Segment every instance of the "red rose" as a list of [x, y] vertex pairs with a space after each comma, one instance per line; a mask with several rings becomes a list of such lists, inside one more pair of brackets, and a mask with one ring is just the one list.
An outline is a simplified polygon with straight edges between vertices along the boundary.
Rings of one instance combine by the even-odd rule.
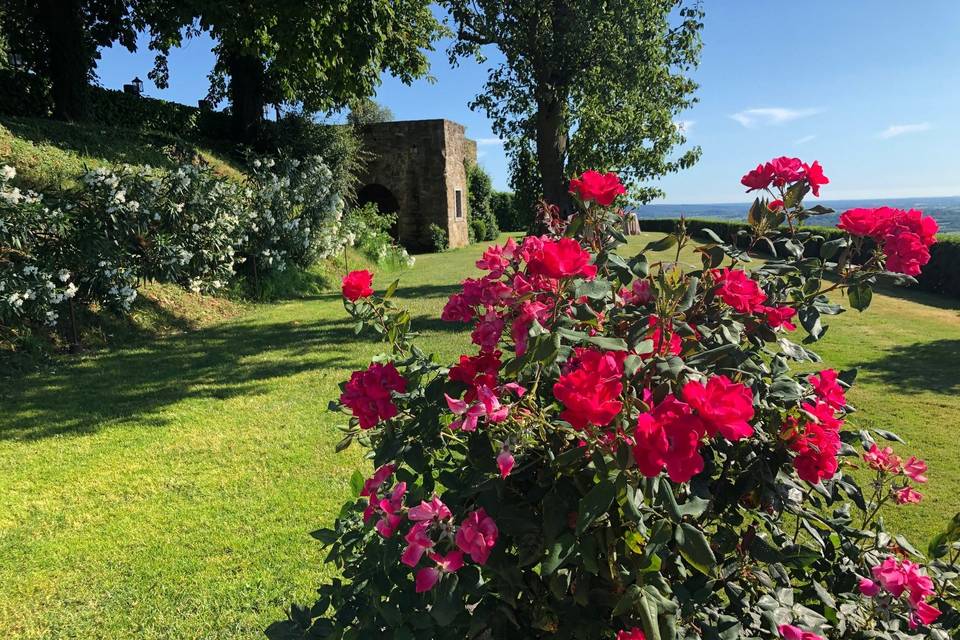
[[633, 453], [639, 471], [646, 476], [651, 477], [657, 476], [665, 468], [670, 479], [675, 482], [686, 482], [703, 470], [704, 462], [699, 452], [700, 441], [706, 432], [706, 427], [703, 421], [693, 414], [689, 406], [679, 401], [673, 395], [668, 397], [649, 412], [639, 415], [634, 435], [634, 443]]
[[880, 208], [856, 208], [848, 210], [841, 214], [837, 227], [854, 236], [869, 237], [875, 240], [882, 240], [886, 230], [892, 223], [896, 211], [888, 207]]
[[593, 170], [587, 170], [578, 178], [571, 179], [569, 185], [569, 192], [576, 195], [584, 202], [593, 201], [602, 206], [610, 206], [619, 195], [625, 194], [626, 190], [615, 173], [611, 172], [603, 174]]
[[922, 266], [928, 263], [930, 259], [930, 252], [919, 235], [908, 231], [887, 234], [883, 242], [883, 250], [886, 257], [886, 270], [910, 276], [915, 276], [920, 274]]
[[528, 270], [533, 275], [559, 279], [580, 276], [591, 279], [596, 275], [597, 268], [590, 263], [591, 256], [577, 241], [571, 238], [562, 238], [558, 241], [544, 240], [536, 250], [530, 251], [528, 258]]
[[820, 193], [820, 187], [831, 182], [823, 173], [822, 167], [818, 161], [814, 161], [812, 165], [802, 164], [806, 179], [815, 197], [819, 197]]
[[767, 205], [768, 209], [772, 211], [776, 211], [782, 209], [784, 205], [783, 201], [779, 199], [775, 199], [770, 201]]
[[773, 180], [774, 185], [781, 187], [789, 183], [795, 182], [803, 177], [803, 164], [800, 159], [783, 156], [774, 159], [769, 162], [774, 175]]
[[610, 423], [623, 408], [619, 398], [622, 389], [623, 361], [625, 354], [584, 349], [577, 349], [575, 360], [570, 371], [560, 376], [553, 388], [555, 397], [566, 407], [559, 416], [577, 429], [585, 429], [592, 425], [601, 427]]
[[789, 307], [774, 307], [760, 306], [755, 309], [756, 312], [764, 314], [768, 325], [771, 329], [783, 328], [787, 331], [795, 331], [796, 327], [791, 320], [797, 313], [796, 309]]
[[726, 440], [736, 441], [753, 434], [754, 428], [747, 422], [754, 417], [753, 395], [749, 388], [744, 385], [733, 382], [723, 374], [710, 377], [706, 385], [695, 381], [687, 382], [682, 389], [683, 399], [694, 409], [704, 422], [707, 428], [707, 433], [712, 436], [719, 432]]
[[743, 270], [724, 268], [725, 269], [712, 271], [713, 277], [718, 282], [717, 294], [723, 301], [741, 313], [751, 313], [760, 308], [765, 300], [766, 296], [755, 281], [750, 278]]
[[757, 168], [744, 175], [741, 179], [741, 183], [748, 188], [748, 192], [752, 190], [760, 190], [767, 189], [773, 181], [774, 175], [773, 168], [770, 163], [757, 165]]
[[403, 393], [406, 389], [406, 381], [399, 373], [393, 363], [382, 364], [372, 363], [366, 371], [355, 371], [345, 385], [340, 398], [340, 403], [349, 408], [357, 418], [362, 429], [369, 429], [381, 421], [396, 416], [398, 412], [396, 405], [393, 403], [392, 392]]
[[353, 303], [361, 298], [370, 297], [373, 293], [371, 286], [373, 278], [373, 274], [365, 269], [351, 272], [342, 279], [342, 295]]

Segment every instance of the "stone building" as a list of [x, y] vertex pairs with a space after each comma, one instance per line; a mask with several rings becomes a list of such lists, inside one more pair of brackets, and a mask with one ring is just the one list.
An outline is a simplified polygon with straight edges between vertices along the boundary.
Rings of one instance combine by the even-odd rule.
[[475, 163], [477, 158], [476, 142], [466, 138], [464, 126], [444, 119], [387, 122], [365, 125], [359, 130], [364, 150], [368, 155], [366, 166], [360, 177], [357, 201], [359, 205], [374, 202], [381, 212], [397, 213], [398, 219], [393, 235], [402, 245], [413, 250], [429, 250], [432, 246], [429, 226], [435, 223], [447, 232], [451, 248], [468, 245], [466, 162]]

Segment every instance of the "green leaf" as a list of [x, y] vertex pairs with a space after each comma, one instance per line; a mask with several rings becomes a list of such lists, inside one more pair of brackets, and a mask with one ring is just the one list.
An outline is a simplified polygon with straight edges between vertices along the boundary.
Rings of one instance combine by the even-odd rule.
[[541, 564], [541, 571], [542, 575], [548, 576], [557, 570], [570, 556], [576, 548], [576, 539], [568, 532], [560, 536], [549, 548], [548, 554]]
[[591, 299], [601, 299], [610, 295], [612, 288], [610, 282], [599, 278], [591, 281], [577, 281], [575, 288], [575, 297], [579, 297], [584, 296]]
[[650, 242], [643, 248], [642, 253], [650, 251], [658, 252], [665, 251], [678, 244], [678, 239], [674, 234], [669, 234], [658, 240]]
[[872, 289], [865, 283], [857, 283], [849, 287], [848, 292], [848, 296], [851, 306], [855, 309], [862, 312], [868, 308], [872, 300]]
[[579, 502], [579, 508], [577, 522], [577, 536], [581, 535], [597, 518], [609, 509], [616, 495], [616, 489], [613, 483], [608, 480], [600, 480]]
[[623, 339], [600, 336], [588, 336], [585, 340], [585, 342], [592, 344], [602, 349], [610, 351], [629, 351], [627, 344]]
[[396, 291], [400, 281], [399, 279], [395, 279], [388, 287], [383, 295], [383, 299], [388, 299], [392, 297]]
[[787, 191], [784, 197], [784, 209], [788, 210], [792, 209], [798, 205], [809, 190], [808, 184], [804, 181], [798, 181], [791, 186]]
[[681, 523], [682, 539], [679, 544], [680, 552], [686, 562], [707, 576], [711, 576], [716, 563], [716, 559], [703, 532], [692, 525], [687, 523]]
[[350, 486], [352, 494], [355, 498], [360, 496], [365, 482], [365, 479], [363, 475], [359, 470], [355, 470], [350, 478]]

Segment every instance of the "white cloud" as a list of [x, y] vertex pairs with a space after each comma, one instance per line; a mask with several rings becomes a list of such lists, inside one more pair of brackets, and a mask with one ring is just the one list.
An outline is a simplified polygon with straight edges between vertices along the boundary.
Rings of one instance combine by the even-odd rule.
[[925, 122], [923, 123], [896, 125], [892, 125], [877, 134], [877, 137], [881, 139], [887, 139], [910, 133], [916, 133], [930, 130], [932, 127], [930, 123]]
[[690, 120], [677, 120], [672, 123], [680, 133], [685, 134], [690, 134], [692, 131], [696, 121]]
[[760, 126], [777, 125], [822, 113], [823, 109], [813, 108], [798, 109], [777, 107], [769, 108], [755, 108], [747, 109], [729, 116], [746, 128], [751, 128]]
[[794, 142], [795, 145], [801, 145], [809, 142], [813, 140], [818, 136], [815, 135], [808, 135], [802, 137]]
[[478, 146], [498, 146], [503, 145], [503, 141], [499, 138], [495, 137], [488, 137], [486, 138], [477, 138], [476, 142]]

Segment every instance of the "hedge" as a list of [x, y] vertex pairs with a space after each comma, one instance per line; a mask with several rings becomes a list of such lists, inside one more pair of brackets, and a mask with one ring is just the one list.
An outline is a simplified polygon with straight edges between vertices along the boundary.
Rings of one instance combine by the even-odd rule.
[[[127, 93], [95, 86], [88, 86], [88, 104], [86, 120], [110, 126], [142, 130], [152, 130], [175, 134], [184, 137], [203, 137], [213, 139], [229, 139], [230, 125], [229, 114]], [[10, 70], [0, 70], [0, 86], [5, 87], [0, 93], [0, 114], [21, 117], [49, 117], [52, 107], [47, 84], [37, 75]]]
[[[931, 248], [931, 259], [917, 278], [915, 289], [960, 299], [960, 234], [938, 234], [936, 243]], [[702, 235], [703, 229], [709, 228], [723, 239], [737, 244], [742, 247], [746, 245], [746, 237], [737, 235], [740, 230], [750, 230], [747, 223], [705, 219], [685, 219], [686, 227], [692, 235]], [[667, 233], [675, 231], [678, 219], [642, 219], [640, 223], [643, 231], [663, 232]], [[827, 241], [843, 236], [843, 232], [833, 227], [804, 227], [810, 230], [814, 230]], [[820, 242], [810, 242], [807, 246], [807, 254], [818, 254]]]

